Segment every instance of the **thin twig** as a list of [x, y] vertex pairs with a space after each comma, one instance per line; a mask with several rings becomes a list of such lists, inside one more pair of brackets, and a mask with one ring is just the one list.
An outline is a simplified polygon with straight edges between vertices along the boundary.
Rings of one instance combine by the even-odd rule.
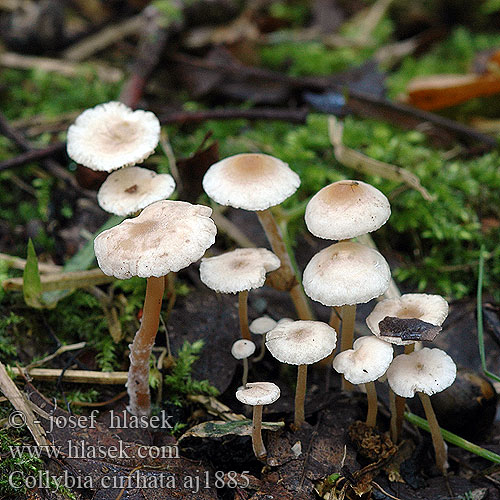
[[53, 353], [39, 360], [33, 362], [26, 366], [25, 369], [28, 370], [32, 368], [38, 367], [50, 361], [61, 354], [65, 352], [82, 349], [86, 346], [86, 342], [82, 342], [74, 344], [68, 345], [64, 345], [60, 347]]
[[[35, 368], [27, 371], [28, 376], [35, 380], [50, 381], [57, 381], [62, 374], [62, 381], [67, 382], [95, 384], [110, 385], [121, 385], [127, 383], [127, 372], [105, 372], [86, 370], [74, 370], [70, 369], [66, 370], [58, 369], [53, 369]], [[11, 369], [15, 376], [22, 376], [24, 370], [16, 367]]]

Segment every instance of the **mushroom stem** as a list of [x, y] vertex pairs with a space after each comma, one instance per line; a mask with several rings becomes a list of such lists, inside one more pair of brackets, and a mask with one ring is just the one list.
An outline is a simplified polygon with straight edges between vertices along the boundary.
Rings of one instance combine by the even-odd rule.
[[129, 396], [129, 403], [128, 410], [134, 415], [142, 416], [144, 415], [148, 416], [151, 411], [151, 405], [149, 385], [149, 360], [155, 340], [159, 325], [159, 321], [165, 282], [163, 275], [162, 277], [151, 277], [147, 278], [147, 285], [141, 325], [135, 336], [133, 343], [130, 346], [130, 366], [128, 376], [127, 389]]
[[265, 333], [261, 335], [261, 347], [259, 355], [253, 359], [253, 362], [258, 362], [262, 360], [264, 358], [266, 350], [266, 344], [265, 346], [266, 337], [266, 333]]
[[252, 441], [253, 450], [257, 458], [262, 460], [266, 457], [267, 453], [262, 438], [262, 419], [263, 405], [258, 405], [253, 407], [253, 411]]
[[[354, 335], [356, 311], [356, 304], [352, 305], [346, 305], [342, 306], [342, 320], [341, 339], [341, 343], [340, 352], [344, 352], [345, 350], [352, 349]], [[342, 390], [351, 391], [355, 387], [342, 376]]]
[[270, 210], [257, 211], [256, 213], [270, 243], [273, 251], [277, 255], [281, 262], [281, 267], [287, 286], [290, 286], [290, 294], [298, 315], [301, 320], [310, 320], [314, 319], [309, 303], [305, 295], [301, 285], [298, 281], [293, 269], [291, 261], [279, 227]]
[[240, 329], [242, 338], [247, 340], [251, 340], [251, 335], [249, 330], [248, 319], [248, 289], [243, 291], [239, 292], [238, 296], [239, 308], [238, 306], [239, 311], [239, 315]]
[[434, 449], [435, 453], [436, 465], [443, 475], [445, 475], [448, 463], [447, 462], [447, 453], [445, 445], [438, 422], [429, 397], [426, 393], [418, 393], [425, 412], [425, 415], [429, 425]]
[[371, 427], [375, 427], [378, 407], [377, 406], [377, 394], [376, 389], [375, 382], [372, 381], [365, 384], [366, 393], [367, 395], [368, 409], [367, 413], [366, 424]]
[[334, 306], [332, 306], [329, 321], [329, 325], [337, 331], [335, 332], [340, 332], [341, 320], [341, 316], [340, 316], [338, 308]]
[[177, 274], [173, 272], [169, 272], [165, 277], [165, 288], [166, 286], [168, 300], [166, 314], [167, 321], [173, 308], [177, 297], [175, 287], [175, 283]]
[[399, 437], [401, 432], [404, 414], [406, 399], [397, 395], [389, 387], [390, 409], [391, 413], [390, 430], [390, 434], [392, 442], [396, 445], [399, 441]]
[[413, 344], [408, 344], [404, 346], [404, 354], [411, 354], [415, 349], [415, 343], [411, 343]]
[[298, 365], [298, 370], [296, 391], [295, 400], [295, 412], [294, 425], [296, 429], [299, 429], [305, 420], [305, 401], [307, 378], [307, 365], [305, 364], [303, 365]]
[[249, 364], [248, 359], [249, 358], [243, 358], [243, 369], [242, 382], [242, 386], [245, 387], [248, 381]]

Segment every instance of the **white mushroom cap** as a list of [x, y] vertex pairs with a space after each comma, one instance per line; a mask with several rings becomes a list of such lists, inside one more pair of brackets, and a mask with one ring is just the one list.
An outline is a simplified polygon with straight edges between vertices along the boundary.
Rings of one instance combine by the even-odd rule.
[[344, 374], [345, 379], [354, 384], [363, 384], [374, 381], [385, 374], [393, 358], [393, 346], [373, 336], [364, 336], [356, 340], [353, 345], [353, 349], [350, 349], [337, 354], [333, 362], [333, 368], [338, 372]]
[[105, 274], [121, 279], [127, 279], [133, 276], [146, 277], [161, 277], [172, 271], [176, 272], [201, 258], [207, 249], [215, 242], [216, 226], [210, 216], [212, 211], [209, 207], [180, 201], [165, 200], [154, 203], [145, 208], [140, 215], [132, 219], [128, 219], [116, 226], [99, 234], [94, 241], [94, 249], [99, 266]]
[[213, 290], [223, 293], [237, 293], [241, 291], [262, 287], [265, 283], [266, 273], [280, 268], [280, 260], [275, 254], [268, 250], [263, 248], [242, 248], [217, 256], [203, 259], [200, 265], [200, 279], [207, 286]]
[[294, 320], [291, 318], [286, 317], [279, 319], [277, 323], [279, 325], [283, 323], [293, 322]]
[[268, 316], [264, 316], [257, 318], [250, 323], [249, 328], [250, 332], [254, 334], [261, 335], [265, 334], [272, 330], [277, 325], [276, 321]]
[[456, 366], [451, 357], [443, 351], [439, 349], [424, 348], [409, 354], [402, 354], [395, 357], [387, 371], [387, 377], [389, 385], [395, 394], [405, 398], [410, 398], [414, 396], [416, 392], [421, 392], [430, 396], [434, 394], [442, 391], [448, 387], [454, 382], [456, 375]]
[[377, 251], [361, 244], [349, 241], [334, 244], [322, 250], [313, 257], [306, 267], [303, 274], [303, 284], [305, 292], [310, 298], [327, 306], [338, 306], [364, 303], [384, 293], [388, 288], [390, 281], [390, 268], [383, 256]]
[[300, 185], [300, 177], [289, 168], [287, 164], [276, 158], [263, 154], [238, 154], [224, 159], [211, 166], [206, 173], [203, 180], [203, 187], [208, 196], [221, 205], [253, 211], [260, 211], [279, 204], [292, 195]]
[[404, 341], [397, 337], [381, 336], [380, 331], [379, 324], [384, 318], [389, 316], [404, 319], [409, 319], [414, 318], [438, 326], [442, 325], [448, 314], [448, 304], [446, 300], [439, 295], [421, 294], [405, 294], [398, 298], [384, 300], [378, 303], [366, 319], [366, 323], [373, 334], [388, 342], [399, 345], [405, 345], [413, 343], [415, 341]]
[[272, 331], [268, 332], [266, 339], [266, 346], [274, 358], [284, 363], [296, 365], [311, 364], [318, 362], [328, 356], [335, 349], [337, 337], [336, 331], [325, 323], [317, 321], [295, 321], [291, 322], [284, 322], [276, 326]]
[[172, 176], [168, 174], [158, 174], [153, 171], [139, 167], [126, 167], [110, 174], [101, 186], [97, 195], [97, 200], [102, 209], [110, 213], [123, 216], [130, 215], [157, 201], [166, 199], [175, 191], [175, 182]]
[[142, 162], [153, 153], [159, 141], [160, 133], [160, 122], [153, 113], [141, 110], [134, 111], [122, 103], [118, 102], [108, 102], [84, 111], [69, 128], [67, 136], [67, 153], [76, 162], [97, 171], [111, 171], [122, 167], [134, 165]]
[[232, 344], [231, 353], [235, 359], [245, 359], [249, 357], [255, 353], [256, 347], [252, 341], [244, 339], [239, 339]]
[[256, 382], [252, 383], [248, 383], [243, 387], [239, 388], [236, 393], [236, 398], [242, 403], [253, 406], [260, 406], [274, 403], [280, 396], [280, 389], [276, 384], [268, 382]]
[[389, 218], [391, 211], [389, 202], [385, 195], [377, 189], [369, 184], [359, 181], [343, 180], [331, 184], [323, 188], [311, 198], [306, 208], [305, 221], [310, 232], [317, 237], [333, 240], [345, 240], [374, 231], [382, 226]]

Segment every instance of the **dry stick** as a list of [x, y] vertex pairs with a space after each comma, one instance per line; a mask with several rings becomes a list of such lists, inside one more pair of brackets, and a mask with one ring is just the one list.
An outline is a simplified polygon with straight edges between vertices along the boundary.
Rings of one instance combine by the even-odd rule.
[[141, 325], [130, 348], [130, 365], [127, 386], [130, 400], [129, 405], [129, 410], [132, 414], [140, 416], [149, 415], [151, 410], [151, 404], [149, 386], [149, 360], [159, 326], [159, 322], [162, 300], [165, 286], [164, 277], [151, 277], [147, 278], [147, 285]]
[[[342, 308], [342, 320], [341, 343], [340, 352], [347, 350], [352, 349], [354, 335], [356, 311], [356, 305], [343, 305]], [[342, 390], [348, 391], [352, 391], [354, 387], [351, 383], [346, 380], [344, 376], [342, 376]]]
[[27, 370], [21, 368], [13, 367], [12, 371], [15, 377], [21, 376], [25, 373], [29, 377], [36, 380], [47, 381], [56, 381], [60, 379], [65, 382], [83, 383], [88, 384], [115, 385], [122, 385], [126, 383], [127, 379], [127, 372], [105, 372], [85, 370], [71, 370], [35, 368]]
[[309, 303], [305, 295], [301, 284], [297, 281], [287, 249], [282, 237], [280, 229], [270, 210], [269, 209], [262, 211], [257, 211], [256, 213], [274, 252], [280, 260], [283, 271], [284, 278], [289, 288], [291, 297], [296, 309], [298, 316], [301, 320], [312, 320], [313, 318]]
[[419, 392], [418, 394], [422, 403], [430, 430], [435, 453], [436, 465], [443, 475], [446, 475], [447, 461], [447, 452], [438, 422], [429, 397], [427, 394], [421, 393]]
[[262, 438], [262, 419], [263, 405], [258, 405], [253, 407], [252, 441], [253, 451], [257, 458], [263, 459], [267, 454]]
[[240, 329], [242, 338], [247, 340], [251, 340], [251, 335], [249, 330], [248, 319], [248, 290], [245, 290], [238, 293], [238, 304], [239, 317]]
[[367, 413], [366, 424], [371, 427], [375, 427], [378, 407], [377, 404], [377, 394], [374, 380], [365, 384], [366, 393], [367, 395], [368, 409]]
[[294, 425], [296, 429], [299, 429], [305, 420], [305, 400], [307, 381], [307, 364], [298, 366], [297, 382], [295, 400], [295, 412]]

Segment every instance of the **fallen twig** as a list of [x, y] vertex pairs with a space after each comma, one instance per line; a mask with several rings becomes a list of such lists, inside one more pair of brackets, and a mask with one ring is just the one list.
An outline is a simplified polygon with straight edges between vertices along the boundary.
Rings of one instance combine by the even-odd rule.
[[12, 371], [15, 376], [23, 376], [24, 373], [32, 379], [44, 381], [58, 381], [62, 377], [62, 381], [67, 382], [107, 385], [119, 385], [127, 383], [128, 372], [107, 372], [84, 370], [74, 370], [70, 369], [66, 370], [61, 369], [35, 368], [27, 370], [26, 369], [14, 367]]
[[[17, 269], [23, 270], [26, 264], [26, 260], [19, 257], [14, 256], [6, 254], [0, 253], [0, 260], [6, 262], [8, 266]], [[43, 273], [55, 273], [62, 270], [62, 267], [54, 264], [39, 262], [38, 267], [39, 271]]]

